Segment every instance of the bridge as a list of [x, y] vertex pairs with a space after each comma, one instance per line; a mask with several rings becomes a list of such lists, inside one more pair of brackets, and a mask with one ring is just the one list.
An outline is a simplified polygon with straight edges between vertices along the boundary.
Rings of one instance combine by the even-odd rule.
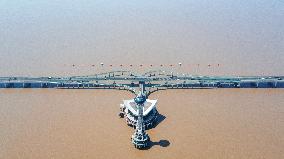
[[135, 94], [138, 94], [139, 83], [143, 82], [143, 88], [147, 96], [156, 91], [168, 89], [191, 89], [226, 88], [284, 88], [284, 76], [202, 76], [159, 70], [155, 70], [140, 74], [130, 71], [114, 71], [86, 76], [55, 77], [0, 77], [0, 88], [49, 88], [72, 89], [112, 89], [127, 90]]

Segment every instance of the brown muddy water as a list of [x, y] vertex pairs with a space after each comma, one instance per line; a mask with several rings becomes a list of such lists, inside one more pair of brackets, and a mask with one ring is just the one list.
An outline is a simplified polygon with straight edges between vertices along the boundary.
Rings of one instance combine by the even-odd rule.
[[198, 90], [168, 90], [155, 93], [149, 98], [158, 99], [158, 110], [165, 118], [155, 128], [148, 131], [152, 141], [152, 147], [147, 150], [136, 150], [129, 141], [134, 129], [127, 126], [124, 120], [118, 117], [119, 105], [123, 99], [128, 99], [134, 96], [125, 91], [99, 90], [71, 90], [49, 89], [1, 89], [0, 94], [0, 158], [9, 159], [52, 158], [56, 159], [85, 158], [210, 158], [233, 158], [237, 159], [244, 158], [256, 159], [265, 158], [282, 159], [284, 155], [284, 90], [280, 89], [220, 89]]

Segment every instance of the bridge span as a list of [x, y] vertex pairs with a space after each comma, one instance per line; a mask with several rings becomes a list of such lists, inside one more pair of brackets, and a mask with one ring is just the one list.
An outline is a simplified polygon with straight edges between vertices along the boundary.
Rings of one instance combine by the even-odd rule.
[[137, 94], [137, 89], [142, 82], [146, 93], [150, 94], [155, 91], [167, 89], [193, 89], [216, 88], [284, 88], [284, 76], [202, 76], [171, 72], [158, 70], [159, 71], [153, 71], [147, 72], [143, 74], [137, 74], [133, 72], [129, 71], [115, 71], [109, 72], [86, 76], [55, 77], [0, 77], [0, 88], [50, 88], [73, 89], [109, 89], [128, 90], [136, 94]]

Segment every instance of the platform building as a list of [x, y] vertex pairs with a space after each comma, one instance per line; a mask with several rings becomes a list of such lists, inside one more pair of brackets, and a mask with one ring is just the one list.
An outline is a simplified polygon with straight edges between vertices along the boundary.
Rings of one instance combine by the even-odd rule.
[[[137, 123], [139, 113], [138, 108], [138, 106], [134, 99], [130, 99], [132, 100], [123, 100], [123, 104], [120, 104], [120, 114], [119, 112], [120, 117], [125, 117], [127, 124], [132, 127], [135, 128]], [[145, 127], [145, 129], [149, 129], [153, 127], [155, 125], [158, 114], [158, 112], [156, 108], [157, 100], [154, 100], [146, 99], [142, 109], [143, 113], [143, 124]]]

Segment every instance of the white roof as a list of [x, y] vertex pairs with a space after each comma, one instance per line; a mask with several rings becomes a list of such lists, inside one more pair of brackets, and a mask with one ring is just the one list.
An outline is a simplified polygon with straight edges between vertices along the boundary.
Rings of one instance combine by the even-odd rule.
[[[156, 107], [157, 100], [153, 100], [147, 99], [145, 103], [144, 102], [143, 112], [143, 116], [146, 116], [152, 109]], [[134, 115], [138, 116], [138, 112], [135, 101], [133, 100], [135, 99], [130, 99], [132, 100], [123, 100], [123, 102], [127, 109], [133, 113]]]

